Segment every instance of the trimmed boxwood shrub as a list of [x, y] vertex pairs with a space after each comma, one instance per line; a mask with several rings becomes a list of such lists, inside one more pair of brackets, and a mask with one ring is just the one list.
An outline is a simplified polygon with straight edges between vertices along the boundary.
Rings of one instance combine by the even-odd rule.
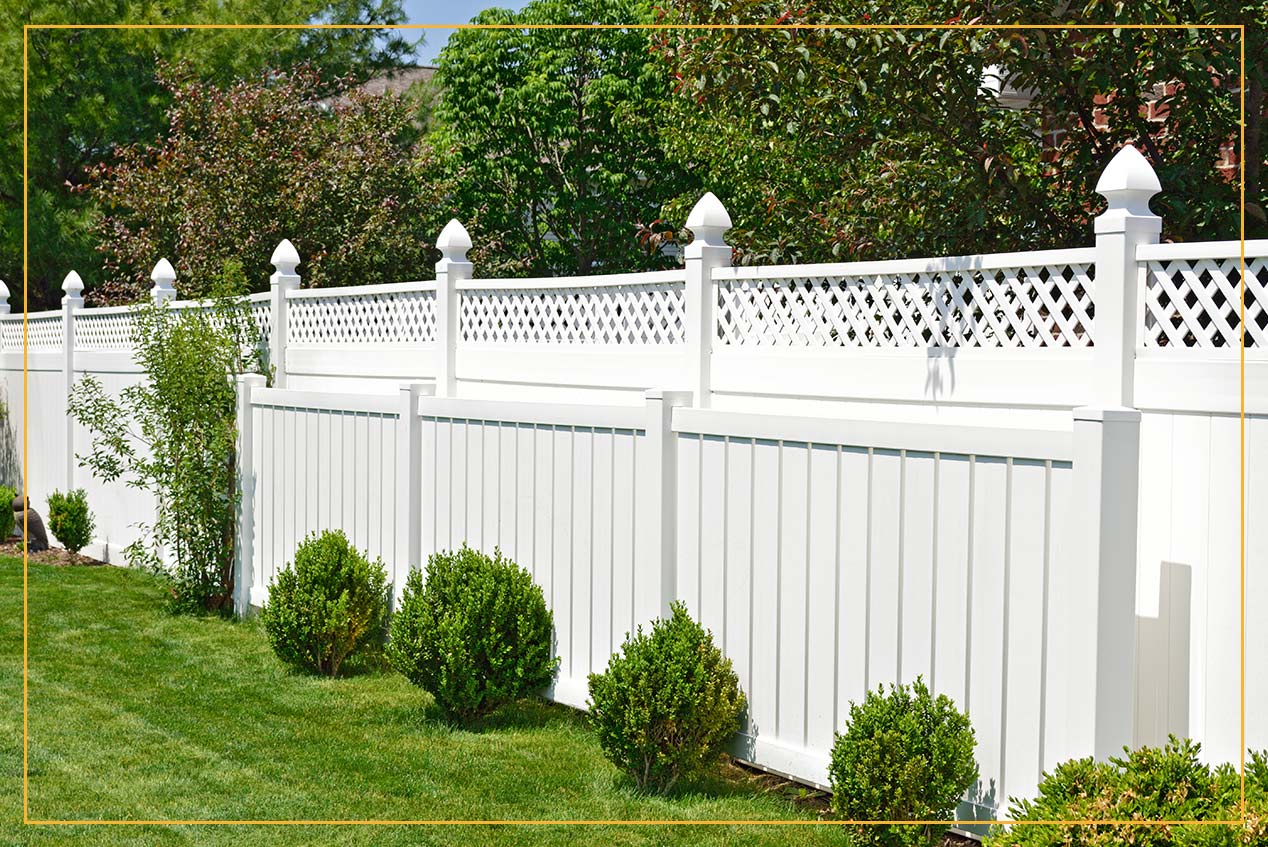
[[[844, 734], [837, 734], [832, 751], [829, 776], [833, 792], [832, 810], [846, 820], [950, 820], [959, 801], [979, 776], [974, 754], [975, 736], [968, 717], [945, 694], [934, 697], [920, 677], [912, 686], [900, 685], [869, 691], [861, 704], [851, 703], [849, 723]], [[948, 826], [928, 824], [897, 826], [874, 825], [857, 827], [856, 842], [877, 845], [932, 845], [940, 842]]]
[[0, 485], [0, 541], [7, 541], [14, 533], [16, 526], [16, 515], [12, 508], [12, 502], [17, 496], [17, 490], [8, 486]]
[[61, 544], [72, 553], [77, 553], [91, 542], [95, 524], [87, 503], [85, 489], [79, 488], [64, 494], [58, 490], [53, 492], [48, 496], [49, 512], [49, 529]]
[[269, 599], [260, 616], [274, 651], [283, 661], [296, 667], [335, 677], [347, 658], [360, 648], [382, 642], [388, 610], [387, 574], [380, 560], [370, 562], [365, 555], [352, 546], [342, 531], [324, 531], [320, 536], [310, 535], [296, 549], [293, 568], [290, 564], [275, 576], [269, 590]]
[[606, 756], [645, 790], [667, 793], [680, 781], [696, 777], [718, 757], [727, 741], [739, 730], [746, 700], [730, 662], [713, 643], [711, 634], [691, 617], [682, 603], [674, 603], [670, 618], [656, 621], [647, 635], [640, 629], [623, 643], [621, 652], [612, 656], [604, 673], [589, 675], [589, 718]]
[[[1163, 748], [1144, 747], [1125, 751], [1125, 756], [1098, 763], [1091, 758], [1066, 761], [1042, 778], [1035, 800], [1011, 800], [1009, 818], [1016, 821], [1133, 821], [1240, 820], [1240, 777], [1237, 766], [1225, 764], [1212, 768], [1200, 760], [1200, 744], [1173, 736]], [[1161, 826], [1132, 823], [1103, 824], [1035, 824], [996, 828], [985, 841], [987, 847], [1055, 847], [1062, 845], [1109, 847], [1127, 843], [1139, 847], [1227, 847], [1268, 844], [1268, 751], [1252, 752], [1246, 764], [1246, 811], [1244, 825]]]
[[540, 590], [527, 572], [495, 550], [493, 556], [463, 546], [461, 550], [431, 555], [425, 575], [417, 569], [409, 574], [400, 606], [393, 618], [387, 653], [392, 665], [412, 682], [430, 692], [446, 718], [466, 725], [507, 703], [539, 691], [550, 683], [559, 664], [553, 650], [553, 617]]

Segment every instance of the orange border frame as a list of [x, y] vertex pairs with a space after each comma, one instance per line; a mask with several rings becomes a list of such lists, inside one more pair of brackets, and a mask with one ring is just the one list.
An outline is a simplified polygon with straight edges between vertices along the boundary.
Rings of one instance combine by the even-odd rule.
[[[28, 649], [28, 553], [23, 546], [23, 825], [153, 826], [172, 825], [326, 825], [330, 826], [495, 825], [542, 826], [548, 825], [709, 826], [774, 826], [944, 825], [961, 826], [1091, 825], [1096, 826], [1246, 825], [1245, 790], [1246, 733], [1245, 728], [1245, 626], [1246, 512], [1245, 326], [1245, 168], [1246, 84], [1245, 25], [1241, 24], [988, 24], [736, 24], [726, 25], [704, 24], [598, 24], [586, 26], [562, 24], [528, 25], [506, 24], [409, 24], [387, 25], [355, 24], [25, 24], [23, 28], [23, 476], [27, 479], [28, 429], [27, 393], [28, 201], [28, 102], [29, 32], [33, 30], [74, 29], [370, 29], [401, 30], [454, 29], [796, 29], [921, 30], [942, 29], [955, 30], [978, 29], [1003, 30], [1204, 29], [1238, 30], [1240, 51], [1239, 175], [1240, 189], [1240, 321], [1241, 341], [1239, 357], [1240, 510], [1240, 748], [1241, 818], [1228, 820], [1042, 820], [1038, 821], [988, 820], [906, 820], [902, 821], [812, 820], [301, 820], [36, 820], [29, 817]], [[24, 514], [23, 535], [27, 532]]]

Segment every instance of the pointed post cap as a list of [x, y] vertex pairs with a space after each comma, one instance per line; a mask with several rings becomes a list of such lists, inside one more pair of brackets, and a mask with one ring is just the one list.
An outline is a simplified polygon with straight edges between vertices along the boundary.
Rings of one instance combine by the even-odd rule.
[[160, 258], [150, 275], [154, 285], [150, 291], [151, 298], [156, 302], [161, 302], [175, 298], [176, 293], [174, 283], [176, 279], [176, 273], [173, 267], [166, 258]]
[[451, 219], [442, 230], [437, 239], [436, 246], [442, 254], [442, 259], [457, 262], [465, 262], [467, 253], [473, 244], [466, 228], [456, 219]]
[[1096, 186], [1096, 191], [1108, 200], [1108, 212], [1124, 212], [1130, 215], [1156, 217], [1149, 207], [1150, 198], [1161, 191], [1161, 185], [1155, 172], [1145, 157], [1130, 143], [1119, 150], [1104, 170]]
[[695, 205], [687, 218], [686, 227], [693, 232], [693, 243], [698, 242], [709, 245], [724, 246], [723, 233], [733, 225], [729, 214], [719, 199], [711, 192], [707, 192]]
[[294, 246], [288, 239], [284, 238], [274, 250], [270, 260], [280, 274], [293, 274], [296, 268], [300, 263], [300, 258]]
[[8, 314], [10, 311], [10, 305], [9, 301], [10, 297], [10, 292], [3, 280], [0, 280], [0, 314]]
[[81, 277], [73, 270], [66, 275], [62, 287], [65, 294], [63, 302], [68, 298], [79, 298], [84, 287]]

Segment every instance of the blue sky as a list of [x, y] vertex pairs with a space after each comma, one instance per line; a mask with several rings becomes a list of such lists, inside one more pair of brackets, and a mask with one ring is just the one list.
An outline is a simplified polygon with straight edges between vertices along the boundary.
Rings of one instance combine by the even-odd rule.
[[[483, 9], [497, 7], [519, 10], [526, 4], [527, 0], [454, 0], [404, 0], [403, 6], [408, 23], [419, 24], [445, 24], [466, 23]], [[426, 43], [417, 49], [417, 62], [426, 65], [434, 65], [438, 55], [453, 29], [429, 29], [420, 31], [423, 35]]]

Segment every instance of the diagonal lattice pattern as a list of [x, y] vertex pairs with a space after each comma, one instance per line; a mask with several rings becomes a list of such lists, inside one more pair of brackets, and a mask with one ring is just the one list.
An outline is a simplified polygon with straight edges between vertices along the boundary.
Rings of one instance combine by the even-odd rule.
[[683, 343], [685, 339], [685, 302], [684, 283], [679, 282], [597, 286], [585, 288], [476, 289], [463, 292], [460, 309], [461, 339], [466, 342], [487, 343], [665, 345]]
[[133, 316], [125, 311], [111, 311], [101, 314], [94, 310], [86, 310], [75, 314], [75, 345], [77, 349], [106, 351], [111, 350], [132, 350]]
[[[50, 316], [28, 317], [27, 326], [27, 336], [28, 350], [33, 351], [61, 350], [63, 338], [62, 329], [62, 317], [59, 313]], [[21, 314], [15, 314], [5, 319], [0, 325], [0, 339], [6, 351], [21, 351], [23, 346], [23, 327]]]
[[1086, 263], [983, 270], [953, 270], [859, 276], [818, 276], [720, 281], [718, 293], [718, 337], [722, 344], [810, 347], [993, 347], [997, 348], [1084, 347], [1092, 346], [1092, 267]]
[[420, 344], [434, 341], [436, 325], [435, 294], [431, 291], [403, 291], [397, 292], [358, 294], [349, 293], [326, 297], [299, 297], [288, 300], [288, 342], [303, 345], [322, 345], [355, 343], [374, 344]]
[[[1238, 347], [1241, 335], [1241, 259], [1235, 256], [1227, 258], [1149, 261], [1145, 297], [1145, 309], [1142, 347]], [[1268, 301], [1268, 257], [1246, 258], [1245, 301], [1245, 347], [1268, 347], [1268, 313], [1264, 310]]]

